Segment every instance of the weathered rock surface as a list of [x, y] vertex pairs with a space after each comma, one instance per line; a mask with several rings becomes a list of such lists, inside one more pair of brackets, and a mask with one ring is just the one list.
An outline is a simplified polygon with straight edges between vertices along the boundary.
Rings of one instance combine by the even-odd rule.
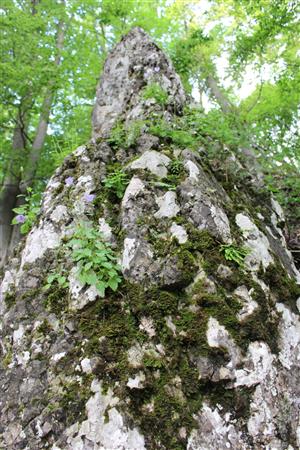
[[167, 116], [176, 111], [182, 111], [186, 98], [182, 85], [178, 76], [175, 72], [170, 61], [163, 52], [161, 52], [155, 43], [151, 41], [142, 29], [134, 28], [115, 48], [106, 62], [97, 92], [97, 99], [93, 114], [93, 131], [94, 137], [107, 136], [115, 123], [121, 119], [128, 121], [139, 119], [143, 119], [149, 110], [153, 109], [153, 101], [147, 101], [142, 98], [142, 90], [151, 83], [157, 83], [168, 93], [170, 100], [165, 112]]
[[[285, 243], [280, 226], [284, 219], [279, 205], [251, 184], [231, 189], [226, 179], [213, 172], [202, 151], [150, 133], [151, 123], [163, 119], [170, 124], [182, 113], [186, 98], [180, 81], [168, 59], [141, 29], [134, 28], [116, 47], [108, 58], [98, 89], [93, 119], [94, 140], [69, 155], [50, 180], [46, 190], [39, 220], [27, 237], [19, 256], [10, 261], [2, 279], [0, 305], [0, 449], [99, 450], [185, 449], [192, 450], [240, 449], [296, 450], [300, 445], [299, 413], [300, 395], [300, 325], [299, 321], [300, 293], [295, 280], [299, 277]], [[115, 293], [108, 288], [103, 299], [96, 288], [81, 283], [67, 243], [79, 222], [100, 231], [118, 257], [124, 279]], [[118, 195], [104, 184], [107, 176], [121, 167], [127, 178], [122, 195]], [[143, 97], [144, 89], [155, 82], [168, 95], [165, 101]], [[225, 251], [238, 252], [244, 245], [249, 249], [242, 266], [224, 257]], [[45, 286], [50, 273], [64, 275], [69, 283]], [[125, 139], [138, 122], [139, 133], [134, 139]], [[244, 165], [235, 159], [238, 170]], [[64, 182], [71, 176], [73, 183]]]

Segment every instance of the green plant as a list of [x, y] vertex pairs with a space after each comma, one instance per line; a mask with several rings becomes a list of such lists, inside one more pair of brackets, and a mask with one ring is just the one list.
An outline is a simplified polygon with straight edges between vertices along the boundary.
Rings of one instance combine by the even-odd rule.
[[150, 183], [152, 186], [167, 189], [169, 191], [176, 191], [176, 185], [174, 184], [163, 182], [155, 181], [151, 181]]
[[196, 145], [199, 140], [192, 135], [191, 130], [185, 131], [187, 130], [176, 129], [171, 127], [176, 127], [177, 125], [176, 123], [170, 124], [163, 120], [158, 120], [155, 124], [149, 123], [149, 132], [163, 139], [171, 141], [175, 144], [182, 148], [188, 147], [192, 147]]
[[182, 160], [180, 159], [176, 159], [172, 161], [169, 167], [169, 172], [173, 175], [181, 175], [184, 171], [184, 165]]
[[150, 354], [145, 355], [143, 361], [144, 366], [148, 368], [159, 369], [163, 367], [163, 362], [157, 355], [149, 353]]
[[122, 198], [126, 188], [129, 182], [127, 175], [123, 170], [119, 169], [120, 170], [116, 170], [108, 175], [104, 180], [104, 184], [106, 188], [112, 190], [120, 200]]
[[117, 263], [117, 258], [109, 243], [104, 241], [100, 232], [96, 229], [86, 224], [81, 223], [76, 228], [71, 239], [67, 244], [72, 250], [71, 257], [74, 262], [78, 263], [78, 280], [84, 285], [95, 286], [100, 296], [104, 297], [106, 288], [110, 288], [114, 291], [116, 291], [121, 280], [120, 273], [121, 268]]
[[233, 261], [239, 265], [240, 267], [244, 267], [244, 260], [246, 256], [250, 253], [249, 249], [245, 247], [240, 247], [240, 248], [232, 244], [225, 244], [220, 246], [220, 252], [224, 254], [225, 259], [229, 261]]
[[137, 140], [141, 134], [142, 129], [145, 124], [143, 121], [139, 120], [135, 120], [130, 123], [127, 128], [126, 139], [126, 146], [127, 148], [131, 147], [135, 145]]
[[125, 125], [122, 121], [118, 121], [111, 131], [107, 141], [113, 149], [124, 148], [128, 148], [134, 146], [139, 136], [140, 136], [142, 127], [144, 126], [144, 121], [139, 120], [132, 121], [125, 129]]
[[153, 99], [159, 104], [163, 106], [167, 105], [168, 97], [168, 93], [157, 83], [152, 83], [148, 85], [147, 85], [143, 91], [142, 96], [145, 99]]
[[67, 288], [69, 285], [67, 278], [63, 273], [53, 272], [47, 278], [47, 283], [44, 287], [45, 290], [49, 289], [55, 282], [60, 288]]
[[12, 210], [17, 214], [13, 219], [12, 222], [13, 225], [20, 224], [21, 225], [20, 230], [22, 234], [26, 234], [29, 232], [33, 225], [40, 210], [41, 196], [41, 192], [34, 193], [32, 188], [28, 187], [25, 196], [23, 193], [17, 197], [24, 197], [25, 203]]
[[117, 149], [117, 148], [126, 146], [126, 133], [124, 125], [124, 123], [120, 121], [117, 121], [116, 125], [113, 127], [107, 140], [107, 141], [111, 146], [112, 148]]

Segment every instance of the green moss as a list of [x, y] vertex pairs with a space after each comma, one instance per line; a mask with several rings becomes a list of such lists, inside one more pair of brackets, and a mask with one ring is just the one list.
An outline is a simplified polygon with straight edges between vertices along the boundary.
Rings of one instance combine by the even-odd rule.
[[235, 418], [242, 418], [245, 422], [250, 414], [250, 408], [251, 398], [255, 387], [247, 388], [242, 388], [228, 389], [226, 381], [215, 383], [210, 381], [206, 382], [203, 382], [201, 387], [203, 394], [203, 396], [208, 398], [210, 403], [215, 406], [217, 405], [221, 405], [223, 409], [223, 413], [230, 412], [234, 411]]
[[2, 362], [2, 366], [6, 369], [11, 363], [13, 359], [13, 352], [11, 348], [9, 348], [6, 353], [4, 357], [3, 355]]
[[183, 246], [185, 248], [191, 251], [192, 250], [204, 253], [212, 250], [216, 247], [217, 243], [215, 238], [206, 230], [198, 230], [192, 225], [188, 223], [186, 227], [188, 233], [189, 239]]
[[[234, 281], [222, 280], [228, 288], [228, 282], [233, 289], [244, 284], [251, 293], [252, 298], [258, 303], [258, 307], [255, 312], [241, 323], [237, 318], [241, 305], [237, 297], [225, 293], [226, 291], [219, 285], [215, 294], [209, 294], [202, 281], [200, 281], [194, 286], [192, 296], [193, 302], [197, 304], [206, 318], [211, 316], [217, 319], [229, 332], [238, 345], [246, 352], [250, 343], [254, 341], [262, 341], [266, 342], [274, 353], [278, 351], [278, 342], [279, 334], [278, 330], [279, 316], [274, 310], [274, 305], [270, 297], [266, 296], [261, 287], [248, 275], [241, 272], [235, 277], [237, 271], [234, 271]], [[201, 348], [205, 349], [205, 345]]]
[[[250, 342], [257, 341], [265, 341], [275, 354], [278, 350], [278, 341], [279, 335], [278, 331], [279, 317], [274, 308], [274, 303], [269, 295], [266, 295], [260, 285], [253, 280], [251, 275], [239, 269], [234, 269], [231, 276], [225, 279], [216, 276], [217, 284], [227, 291], [232, 292], [238, 287], [244, 285], [251, 292], [251, 296], [258, 304], [258, 308], [247, 318], [240, 324], [235, 324], [234, 329], [231, 328], [231, 333], [234, 337], [239, 345], [246, 351]], [[238, 311], [238, 300], [232, 295], [227, 297], [227, 301], [233, 302], [235, 315]], [[224, 314], [231, 320], [230, 316], [224, 310]], [[227, 326], [225, 322], [220, 318], [220, 322]]]
[[[229, 357], [224, 349], [214, 349], [209, 347], [206, 338], [207, 322], [211, 314], [225, 325], [232, 334], [238, 334], [238, 324], [234, 316], [240, 307], [234, 299], [226, 297], [221, 291], [215, 294], [208, 294], [204, 285], [196, 284], [191, 295], [180, 289], [171, 291], [154, 287], [148, 289], [124, 281], [119, 294], [112, 294], [108, 297], [86, 306], [83, 310], [73, 315], [72, 319], [78, 322], [81, 337], [78, 348], [78, 355], [91, 357], [97, 356], [100, 363], [96, 375], [104, 381], [104, 391], [118, 383], [115, 393], [124, 404], [124, 408], [128, 411], [147, 439], [148, 449], [186, 449], [186, 440], [179, 437], [178, 430], [185, 426], [188, 433], [195, 425], [193, 417], [200, 409], [204, 397], [208, 398], [212, 403], [227, 404], [231, 409], [246, 410], [248, 405], [246, 396], [244, 403], [226, 387], [226, 382], [219, 385], [204, 383], [199, 380], [199, 372], [192, 356], [206, 355], [218, 367], [227, 363]], [[129, 389], [127, 385], [128, 377], [135, 374], [136, 370], [129, 366], [127, 359], [127, 350], [138, 342], [142, 344], [149, 341], [147, 334], [139, 329], [142, 317], [152, 318], [156, 334], [152, 339], [153, 344], [164, 344], [165, 355], [158, 355], [149, 351], [144, 354], [143, 368], [146, 378], [143, 389]], [[75, 412], [82, 408], [86, 397], [81, 393], [79, 397], [74, 393], [79, 386], [72, 386], [65, 391], [63, 403], [66, 408], [74, 406]], [[165, 318], [170, 315], [176, 327], [176, 335], [167, 327]], [[151, 404], [153, 409], [146, 408]]]
[[[134, 341], [142, 341], [144, 338], [142, 333], [139, 329], [136, 319], [127, 309], [126, 304], [121, 304], [120, 299], [116, 294], [111, 293], [109, 297], [96, 301], [94, 304], [88, 305], [81, 311], [75, 314], [72, 318], [77, 321], [82, 337], [82, 341], [86, 342], [82, 349], [87, 357], [97, 356], [99, 359], [99, 365], [98, 369], [101, 373], [101, 377], [107, 387], [115, 381], [125, 380], [130, 372], [128, 365], [126, 352]], [[128, 300], [126, 295], [125, 300]]]
[[300, 295], [300, 286], [296, 282], [296, 280], [290, 277], [286, 271], [277, 260], [275, 264], [270, 264], [265, 270], [261, 267], [258, 275], [270, 288], [272, 293], [274, 294], [278, 301], [287, 304], [294, 313], [299, 314], [297, 307], [296, 302]]
[[9, 310], [14, 304], [15, 306], [16, 300], [16, 293], [14, 292], [9, 292], [4, 295], [4, 300], [7, 307]]
[[251, 275], [242, 269], [238, 267], [232, 268], [232, 264], [226, 262], [226, 266], [230, 268], [231, 269], [233, 269], [231, 273], [228, 277], [224, 278], [217, 273], [217, 268], [219, 267], [216, 267], [216, 271], [214, 273], [214, 277], [218, 284], [227, 291], [229, 292], [233, 292], [236, 288], [242, 285], [245, 285], [249, 283], [249, 279], [251, 279]]
[[196, 260], [194, 256], [190, 251], [183, 248], [179, 248], [175, 254], [178, 259], [178, 267], [181, 272], [179, 286], [182, 288], [188, 286], [193, 280], [196, 274], [198, 268]]
[[[193, 415], [200, 410], [205, 390], [199, 381], [199, 373], [197, 368], [191, 361], [188, 355], [190, 351], [197, 355], [202, 354], [208, 356], [218, 364], [227, 360], [227, 355], [221, 350], [211, 349], [208, 345], [206, 337], [207, 321], [209, 316], [204, 307], [195, 312], [189, 309], [192, 300], [184, 291], [168, 292], [154, 288], [148, 291], [144, 291], [136, 286], [130, 286], [129, 295], [133, 304], [133, 311], [135, 315], [151, 317], [154, 322], [157, 342], [163, 343], [166, 351], [166, 357], [161, 359], [145, 356], [144, 361], [147, 377], [145, 389], [136, 393], [131, 391], [127, 394], [131, 398], [130, 410], [148, 440], [148, 447], [152, 449], [159, 448], [169, 449], [178, 448], [186, 448], [186, 441], [176, 434], [181, 426], [191, 430], [195, 425]], [[180, 388], [184, 398], [169, 394], [168, 386], [172, 386], [172, 381], [178, 375], [181, 380]], [[177, 330], [176, 337], [166, 328], [164, 317], [170, 314]], [[154, 412], [145, 412], [145, 405], [153, 403]], [[159, 369], [159, 377], [153, 376]]]
[[49, 334], [52, 329], [51, 325], [50, 324], [45, 318], [42, 323], [38, 326], [36, 330], [37, 332], [43, 334], [41, 335], [45, 335]]
[[[239, 332], [241, 327], [236, 316], [241, 307], [240, 303], [237, 300], [230, 296], [226, 296], [221, 288], [218, 289], [216, 293], [211, 293], [207, 292], [207, 288], [204, 281], [200, 280], [194, 285], [192, 293], [192, 302], [200, 308], [197, 313], [191, 316], [193, 321], [195, 321], [198, 315], [199, 329], [196, 324], [194, 325], [195, 329], [195, 335], [199, 340], [199, 330], [197, 334], [197, 330], [202, 329], [201, 346], [198, 345], [198, 349], [201, 354], [209, 354], [211, 351], [206, 341], [206, 331], [208, 318], [212, 316], [218, 320], [229, 332], [239, 345], [240, 343], [241, 345]], [[188, 327], [188, 334], [190, 334], [193, 327]]]
[[[185, 372], [189, 379], [185, 384], [177, 387], [183, 392], [179, 395], [172, 388], [174, 385], [174, 374], [178, 374], [179, 366], [178, 364], [172, 371], [166, 365], [158, 370], [151, 371], [146, 371], [147, 380], [144, 390], [130, 390], [127, 394], [130, 399], [130, 412], [134, 418], [134, 422], [138, 423], [143, 433], [146, 437], [146, 442], [147, 448], [152, 449], [160, 448], [165, 449], [182, 449], [186, 448], [186, 441], [177, 434], [181, 426], [188, 426], [189, 430], [194, 423], [191, 411], [198, 412], [201, 402], [197, 404], [193, 403], [193, 410], [190, 409], [190, 403], [185, 395], [184, 390], [191, 389], [191, 378], [195, 374], [185, 366]], [[151, 404], [152, 406], [149, 411], [146, 407]], [[183, 359], [179, 364], [184, 362]]]
[[50, 292], [45, 295], [47, 295], [45, 299], [43, 301], [45, 306], [47, 310], [57, 315], [57, 316], [61, 316], [61, 314], [67, 310], [68, 306], [68, 290], [67, 288], [63, 288], [54, 284], [50, 289]]
[[59, 400], [59, 406], [62, 410], [65, 417], [66, 422], [68, 426], [72, 424], [77, 421], [81, 422], [86, 419], [85, 405], [87, 401], [91, 395], [90, 386], [90, 381], [88, 376], [85, 376], [82, 381], [72, 381], [63, 385], [63, 392], [62, 396]]
[[34, 301], [38, 302], [41, 297], [41, 292], [42, 292], [41, 288], [34, 288], [30, 289], [24, 289], [23, 294], [22, 292], [21, 296], [19, 292], [16, 293], [18, 294], [17, 301], [20, 302], [24, 302], [24, 306], [25, 304], [28, 312], [28, 314], [31, 314], [32, 319], [35, 315], [35, 312]]

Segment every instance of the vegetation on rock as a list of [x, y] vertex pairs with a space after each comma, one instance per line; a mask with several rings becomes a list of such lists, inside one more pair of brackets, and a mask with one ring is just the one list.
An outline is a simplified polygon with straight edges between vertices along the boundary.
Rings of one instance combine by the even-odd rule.
[[[228, 44], [222, 34], [234, 37], [241, 56], [231, 51], [232, 64], [241, 67], [251, 55], [268, 52], [270, 35], [277, 36], [279, 15], [266, 1], [264, 9], [273, 15], [265, 33], [260, 7], [231, 1], [212, 2], [207, 17], [218, 22], [220, 13], [231, 14], [233, 26], [213, 27], [209, 36], [187, 15], [193, 2], [103, 2], [98, 18], [94, 24], [95, 4], [93, 0], [86, 5], [62, 2], [58, 22], [55, 16], [44, 41], [38, 36], [45, 26], [44, 16], [52, 15], [47, 2], [43, 16], [42, 3], [31, 2], [23, 12], [31, 29], [32, 19], [39, 18], [39, 28], [34, 37], [44, 42], [43, 51], [54, 49], [46, 43], [56, 26], [74, 19], [74, 31], [66, 34], [66, 46], [71, 56], [74, 43], [72, 38], [87, 35], [80, 50], [86, 50], [92, 30], [97, 34], [102, 56], [136, 18], [154, 33], [168, 49], [188, 89], [198, 80], [201, 93], [210, 92], [219, 104], [206, 114], [201, 106], [189, 107], [180, 81], [168, 59], [140, 28], [132, 29], [111, 53], [104, 67], [93, 116], [93, 140], [68, 156], [49, 182], [39, 216], [16, 258], [12, 258], [1, 285], [1, 344], [2, 368], [0, 378], [3, 389], [3, 439], [7, 448], [72, 448], [79, 446], [139, 448], [189, 450], [199, 447], [214, 450], [228, 441], [234, 450], [248, 447], [295, 446], [298, 384], [294, 378], [299, 362], [297, 342], [299, 291], [295, 278], [297, 271], [285, 244], [282, 229], [284, 218], [263, 184], [253, 153], [245, 151], [245, 147], [255, 148], [240, 106], [220, 86], [215, 77], [214, 58]], [[69, 67], [67, 54], [52, 88], [73, 101], [77, 94], [84, 98], [87, 86], [80, 87], [80, 79], [91, 66], [81, 67]], [[70, 130], [69, 119], [85, 110], [80, 100], [74, 113], [57, 101], [52, 132], [63, 139], [61, 126], [66, 125], [66, 137]], [[254, 34], [261, 43], [258, 50], [254, 40], [241, 33], [235, 22], [244, 19], [245, 10], [256, 25]], [[26, 203], [17, 210], [19, 221], [29, 217], [31, 226], [35, 219]], [[38, 162], [50, 168], [51, 152], [45, 141], [45, 153]], [[3, 12], [17, 16], [19, 5], [13, 3]], [[288, 17], [284, 23], [294, 23], [293, 9], [282, 8]], [[37, 116], [35, 108], [28, 122], [28, 133]], [[33, 78], [33, 93], [44, 84]], [[282, 34], [289, 38], [287, 46], [291, 49], [292, 30]], [[160, 11], [153, 24], [153, 7], [156, 12]]]

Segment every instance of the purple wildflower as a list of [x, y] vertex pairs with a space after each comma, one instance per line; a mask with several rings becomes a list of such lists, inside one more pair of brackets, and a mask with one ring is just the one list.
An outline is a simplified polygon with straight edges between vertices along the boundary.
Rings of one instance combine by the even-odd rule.
[[68, 187], [74, 184], [74, 180], [73, 177], [69, 176], [71, 177], [66, 178], [65, 181], [66, 186], [68, 186]]
[[20, 214], [16, 216], [15, 219], [18, 224], [23, 224], [26, 220], [26, 216], [22, 214]]
[[95, 198], [95, 194], [91, 194], [85, 193], [84, 196], [84, 200], [87, 202], [93, 202], [93, 201]]
[[155, 68], [154, 66], [154, 71], [157, 72], [161, 71], [160, 70], [160, 67], [156, 66]]

